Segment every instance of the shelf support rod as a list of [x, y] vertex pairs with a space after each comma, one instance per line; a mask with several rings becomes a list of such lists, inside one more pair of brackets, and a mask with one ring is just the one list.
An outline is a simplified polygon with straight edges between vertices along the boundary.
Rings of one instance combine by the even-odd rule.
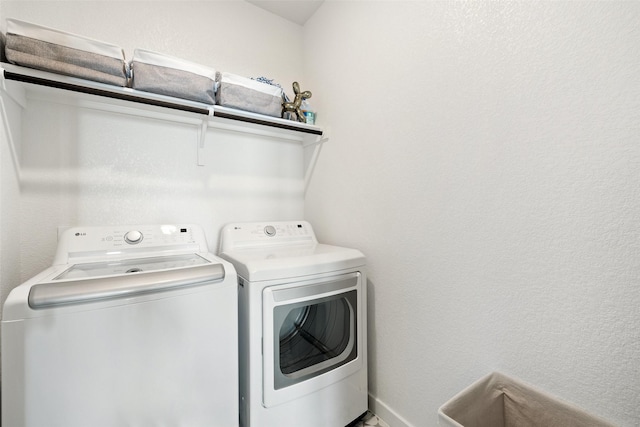
[[[11, 123], [8, 115], [4, 97], [0, 95], [0, 107], [2, 118], [5, 135], [9, 146], [12, 159], [17, 180], [21, 183], [21, 170], [20, 159], [16, 147], [16, 142], [14, 139], [11, 129]], [[2, 89], [2, 93], [5, 93], [23, 108], [25, 107], [14, 97], [7, 91], [6, 85], [6, 81], [3, 77], [1, 89]]]
[[308, 164], [306, 166], [304, 181], [304, 195], [306, 196], [313, 172], [315, 168], [322, 146], [329, 138], [328, 134], [328, 130], [326, 130], [322, 137], [318, 137], [315, 141], [304, 145], [305, 148], [313, 146], [313, 152], [310, 159]]
[[205, 146], [205, 142], [208, 126], [208, 117], [203, 118], [197, 133], [197, 166], [205, 166], [204, 154]]

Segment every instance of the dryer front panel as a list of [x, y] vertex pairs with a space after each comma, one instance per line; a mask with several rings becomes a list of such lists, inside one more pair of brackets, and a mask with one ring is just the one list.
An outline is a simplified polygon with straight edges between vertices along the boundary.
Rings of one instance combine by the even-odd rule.
[[315, 391], [350, 375], [362, 367], [362, 326], [359, 321], [359, 315], [362, 305], [362, 281], [360, 273], [356, 272], [309, 282], [302, 282], [266, 288], [263, 293], [263, 373], [263, 404], [268, 407], [285, 402]]

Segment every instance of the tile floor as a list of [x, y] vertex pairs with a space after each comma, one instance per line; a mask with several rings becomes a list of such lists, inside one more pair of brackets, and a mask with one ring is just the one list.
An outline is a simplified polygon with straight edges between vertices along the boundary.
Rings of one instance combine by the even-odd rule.
[[389, 425], [373, 413], [368, 412], [363, 419], [353, 427], [389, 427]]

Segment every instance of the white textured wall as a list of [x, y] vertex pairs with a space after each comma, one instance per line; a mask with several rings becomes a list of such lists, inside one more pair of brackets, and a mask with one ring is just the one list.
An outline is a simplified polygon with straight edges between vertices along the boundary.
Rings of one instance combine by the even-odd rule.
[[511, 374], [623, 426], [640, 425], [640, 190], [640, 2], [326, 2], [305, 26], [305, 72], [321, 124], [331, 126], [332, 138], [324, 147], [306, 199], [305, 215], [324, 241], [360, 248], [368, 256], [370, 300], [370, 389], [378, 412], [394, 426], [436, 426], [436, 408], [468, 384], [495, 369]]
[[239, 220], [284, 219], [300, 218], [303, 214], [303, 149], [300, 143], [262, 138], [231, 131], [213, 130], [208, 131], [201, 159], [206, 166], [197, 166], [197, 126], [168, 123], [157, 120], [74, 107], [48, 101], [31, 100], [30, 108], [25, 112], [24, 123], [41, 123], [25, 128], [21, 167], [22, 231], [21, 247], [22, 277], [28, 277], [50, 265], [55, 245], [55, 232], [58, 225], [88, 224], [93, 225], [163, 223], [194, 223], [204, 226], [211, 252], [216, 252], [219, 229], [226, 223]]

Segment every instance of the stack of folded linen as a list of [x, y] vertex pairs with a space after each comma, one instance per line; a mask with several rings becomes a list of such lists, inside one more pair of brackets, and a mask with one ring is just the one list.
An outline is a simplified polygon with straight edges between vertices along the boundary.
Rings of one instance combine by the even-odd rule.
[[99, 82], [120, 86], [128, 86], [129, 68], [125, 61], [123, 49], [115, 45], [31, 23], [14, 19], [7, 19], [7, 29], [5, 51], [7, 60], [15, 64]]
[[217, 81], [219, 85], [216, 95], [216, 103], [221, 106], [233, 108], [281, 118], [282, 111], [283, 93], [282, 88], [233, 74], [225, 72], [217, 74]]
[[163, 54], [141, 49], [135, 49], [131, 66], [133, 78], [132, 88], [209, 104], [215, 104], [216, 78], [216, 70], [193, 62]]

